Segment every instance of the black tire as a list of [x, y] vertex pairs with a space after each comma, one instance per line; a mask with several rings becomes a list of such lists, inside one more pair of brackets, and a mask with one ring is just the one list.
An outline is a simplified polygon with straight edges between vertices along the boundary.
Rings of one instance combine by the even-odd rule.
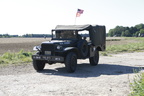
[[54, 63], [52, 62], [48, 62], [49, 65], [52, 65]]
[[33, 60], [33, 66], [36, 71], [42, 71], [43, 70], [45, 66], [45, 62], [38, 60]]
[[77, 55], [73, 52], [71, 52], [67, 54], [65, 61], [65, 65], [67, 72], [71, 73], [74, 72], [75, 72], [77, 65]]
[[99, 59], [99, 51], [96, 51], [94, 57], [90, 57], [89, 60], [89, 61], [92, 66], [94, 66], [98, 65]]
[[88, 53], [88, 44], [86, 40], [81, 40], [80, 42], [79, 40], [78, 47], [80, 53], [80, 57], [85, 58], [87, 57]]

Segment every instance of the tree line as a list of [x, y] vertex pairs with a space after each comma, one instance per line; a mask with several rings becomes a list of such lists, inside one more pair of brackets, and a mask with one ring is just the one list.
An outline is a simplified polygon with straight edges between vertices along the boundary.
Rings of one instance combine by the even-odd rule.
[[113, 29], [110, 29], [108, 33], [107, 32], [107, 36], [112, 37], [144, 37], [144, 24], [140, 23], [142, 24], [138, 24], [134, 26], [130, 27], [117, 26]]
[[31, 38], [42, 38], [51, 37], [51, 35], [49, 34], [25, 34], [21, 36], [17, 35], [4, 34], [0, 34], [0, 38], [5, 38], [18, 37]]
[[[131, 27], [117, 26], [113, 29], [110, 29], [108, 33], [107, 32], [107, 36], [112, 37], [144, 37], [144, 24], [140, 23], [142, 24], [138, 24], [136, 25]], [[17, 35], [2, 34], [0, 34], [0, 38], [4, 38], [17, 37], [22, 37], [29, 38], [27, 37], [32, 38], [42, 38], [45, 37], [43, 38], [50, 37], [51, 37], [51, 34], [25, 34], [21, 36]], [[88, 34], [84, 34], [87, 36], [88, 36]]]
[[41, 38], [45, 37], [43, 38], [50, 37], [51, 37], [51, 34], [24, 34], [26, 35], [22, 35], [22, 37], [32, 37]]
[[0, 38], [5, 38], [16, 37], [20, 37], [18, 35], [14, 35], [4, 34], [0, 34]]

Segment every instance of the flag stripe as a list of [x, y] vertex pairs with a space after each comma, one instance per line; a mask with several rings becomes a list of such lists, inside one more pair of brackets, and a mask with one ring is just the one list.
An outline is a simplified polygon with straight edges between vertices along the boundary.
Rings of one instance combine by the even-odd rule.
[[77, 13], [78, 13], [82, 14], [84, 10], [78, 9]]
[[76, 15], [76, 17], [79, 17], [82, 13], [83, 15], [83, 11], [85, 10], [78, 9]]

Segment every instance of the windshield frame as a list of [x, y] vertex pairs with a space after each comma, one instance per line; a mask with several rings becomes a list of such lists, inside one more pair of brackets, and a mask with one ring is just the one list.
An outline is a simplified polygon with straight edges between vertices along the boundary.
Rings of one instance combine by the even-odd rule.
[[[77, 39], [77, 34], [79, 33], [77, 31], [74, 31], [74, 30], [61, 30], [59, 31], [59, 30], [58, 31], [52, 30], [52, 40], [76, 40]], [[67, 34], [68, 36], [64, 36], [63, 38], [61, 34], [64, 33], [64, 34]], [[56, 34], [57, 34], [57, 36], [59, 35], [59, 38], [56, 38]], [[72, 33], [73, 33], [73, 35], [74, 37], [72, 37]], [[68, 36], [73, 38], [68, 38]], [[58, 32], [59, 34], [57, 34]], [[69, 32], [72, 32], [72, 33]], [[56, 33], [57, 32], [57, 33]], [[70, 35], [71, 34], [71, 35]], [[66, 37], [66, 38], [65, 38]]]

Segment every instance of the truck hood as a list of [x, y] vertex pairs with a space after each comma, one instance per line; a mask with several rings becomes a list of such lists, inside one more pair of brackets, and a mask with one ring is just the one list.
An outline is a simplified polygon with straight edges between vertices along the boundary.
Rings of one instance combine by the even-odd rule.
[[53, 40], [51, 41], [46, 41], [41, 43], [44, 44], [61, 44], [59, 45], [67, 44], [71, 44], [71, 40]]

